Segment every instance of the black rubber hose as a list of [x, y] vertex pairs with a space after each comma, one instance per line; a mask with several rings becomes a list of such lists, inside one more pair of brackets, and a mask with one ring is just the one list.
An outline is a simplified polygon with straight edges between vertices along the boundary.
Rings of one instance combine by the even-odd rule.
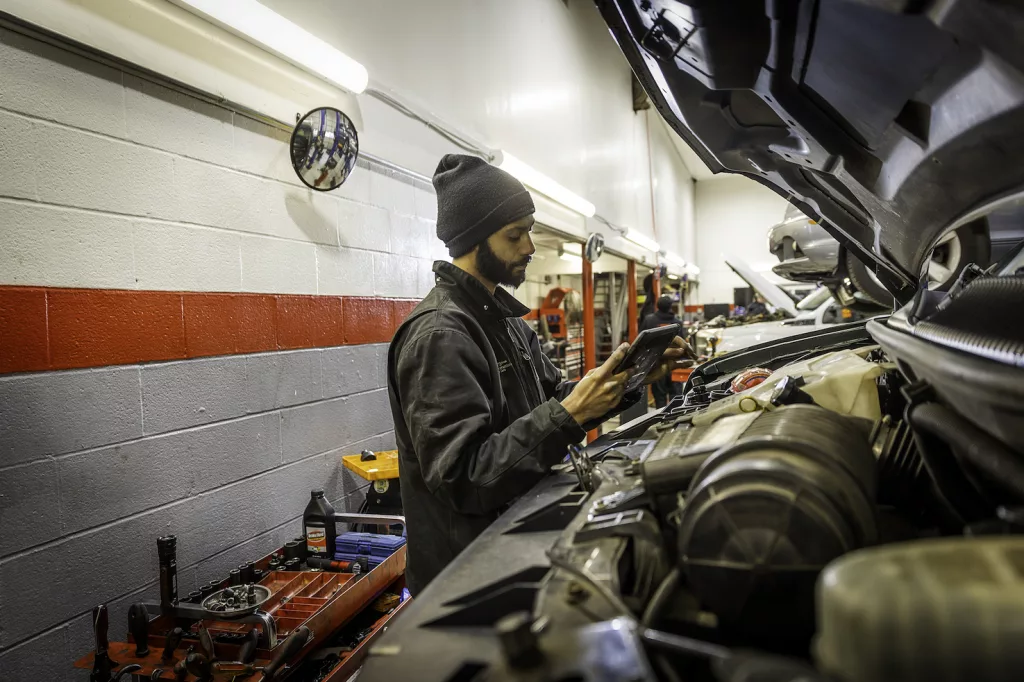
[[1020, 499], [1024, 501], [1024, 464], [1002, 443], [947, 408], [937, 403], [926, 403], [914, 407], [908, 414], [912, 425], [946, 441], [955, 451]]
[[652, 627], [673, 595], [681, 577], [681, 572], [679, 567], [674, 567], [663, 580], [649, 602], [642, 616], [641, 623], [642, 628]]

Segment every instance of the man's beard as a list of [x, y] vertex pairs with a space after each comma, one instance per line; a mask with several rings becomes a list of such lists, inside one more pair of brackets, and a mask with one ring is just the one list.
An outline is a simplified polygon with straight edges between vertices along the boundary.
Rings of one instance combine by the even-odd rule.
[[[532, 260], [529, 255], [521, 260], [512, 263], [508, 263], [500, 259], [493, 251], [486, 240], [479, 244], [476, 257], [476, 266], [479, 273], [488, 280], [495, 283], [515, 288], [523, 284], [526, 278], [525, 266]], [[520, 274], [513, 271], [518, 267], [524, 268]]]

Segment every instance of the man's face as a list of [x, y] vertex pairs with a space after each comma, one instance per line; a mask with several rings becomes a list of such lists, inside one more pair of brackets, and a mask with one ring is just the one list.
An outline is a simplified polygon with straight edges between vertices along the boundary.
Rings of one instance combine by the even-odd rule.
[[534, 219], [531, 215], [506, 226], [478, 245], [476, 252], [476, 266], [480, 274], [490, 281], [503, 285], [517, 287], [525, 281], [527, 266], [536, 250], [531, 237]]

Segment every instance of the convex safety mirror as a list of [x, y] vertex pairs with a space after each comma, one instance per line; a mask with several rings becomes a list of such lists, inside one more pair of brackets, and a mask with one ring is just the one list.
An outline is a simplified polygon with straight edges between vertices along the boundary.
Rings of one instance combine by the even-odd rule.
[[605, 244], [604, 236], [598, 233], [592, 233], [587, 240], [583, 253], [587, 261], [594, 263], [599, 259], [603, 252]]
[[290, 142], [291, 159], [294, 170], [303, 183], [314, 190], [331, 191], [344, 183], [354, 168], [358, 154], [358, 136], [354, 125], [347, 115], [337, 109], [326, 107], [313, 110], [300, 119], [292, 134]]

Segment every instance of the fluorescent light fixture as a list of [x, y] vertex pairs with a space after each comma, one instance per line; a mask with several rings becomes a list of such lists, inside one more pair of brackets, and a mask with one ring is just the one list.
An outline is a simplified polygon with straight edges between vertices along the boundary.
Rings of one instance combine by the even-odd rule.
[[363, 93], [368, 83], [368, 73], [364, 66], [299, 26], [254, 0], [173, 0], [178, 4], [231, 31], [269, 51], [355, 94]]
[[628, 229], [624, 237], [627, 240], [637, 245], [650, 251], [656, 252], [660, 252], [660, 245], [650, 237], [633, 229]]
[[664, 259], [670, 263], [679, 267], [684, 267], [688, 264], [684, 259], [677, 254], [669, 251], [664, 253]]
[[699, 276], [700, 272], [700, 268], [693, 264], [687, 264], [684, 268], [685, 273], [689, 276], [694, 277]]
[[565, 242], [562, 246], [562, 250], [567, 253], [582, 257], [582, 244], [574, 242]]
[[495, 160], [496, 165], [512, 175], [528, 186], [557, 202], [587, 217], [593, 217], [596, 212], [595, 206], [590, 202], [569, 190], [552, 179], [526, 164], [510, 154], [502, 150], [497, 153]]
[[563, 253], [560, 255], [560, 259], [571, 263], [582, 265], [582, 257], [569, 253]]
[[668, 277], [669, 280], [678, 280], [681, 278], [677, 275], [673, 274], [669, 274]]

